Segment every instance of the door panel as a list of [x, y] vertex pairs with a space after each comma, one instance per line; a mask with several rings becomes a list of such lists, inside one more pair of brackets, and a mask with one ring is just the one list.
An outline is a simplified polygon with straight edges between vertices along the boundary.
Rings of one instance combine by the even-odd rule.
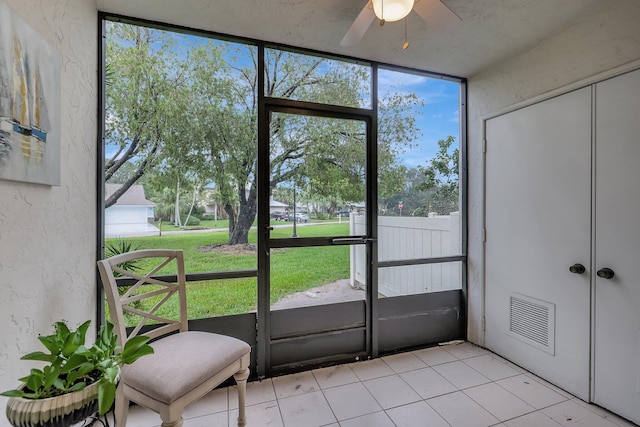
[[393, 352], [398, 349], [427, 346], [458, 339], [465, 339], [466, 314], [464, 300], [461, 290], [448, 291], [399, 296], [379, 299], [379, 348], [381, 353]]
[[[590, 254], [591, 170], [591, 90], [585, 88], [487, 121], [486, 188], [486, 308], [486, 343], [488, 348], [585, 400], [589, 397], [590, 294], [589, 267]], [[571, 274], [568, 268], [575, 263], [581, 263], [587, 267], [586, 274]]]
[[367, 155], [367, 146], [371, 146], [371, 119], [355, 114], [338, 117], [331, 111], [273, 106], [269, 116], [269, 181], [270, 195], [268, 238], [269, 340], [266, 370], [272, 373], [294, 369], [301, 366], [313, 366], [340, 361], [352, 361], [369, 355], [371, 331], [366, 319], [372, 293], [368, 288], [370, 277], [364, 271], [360, 283], [350, 280], [354, 262], [353, 247], [358, 247], [366, 257], [374, 243], [364, 220], [362, 229], [354, 227], [353, 221], [335, 215], [349, 201], [349, 208], [366, 220], [367, 169], [371, 160]]
[[636, 422], [640, 422], [640, 351], [640, 228], [637, 223], [640, 218], [640, 107], [640, 70], [596, 85], [596, 200], [595, 269], [610, 268], [616, 274], [611, 280], [595, 276], [595, 354], [594, 358], [595, 390], [594, 401], [599, 404]]

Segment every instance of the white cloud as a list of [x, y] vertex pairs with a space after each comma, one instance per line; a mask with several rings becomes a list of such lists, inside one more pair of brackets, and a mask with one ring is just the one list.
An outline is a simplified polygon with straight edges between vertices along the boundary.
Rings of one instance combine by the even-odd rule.
[[380, 70], [379, 75], [379, 86], [409, 86], [422, 85], [430, 78], [423, 76], [401, 72], [384, 70]]

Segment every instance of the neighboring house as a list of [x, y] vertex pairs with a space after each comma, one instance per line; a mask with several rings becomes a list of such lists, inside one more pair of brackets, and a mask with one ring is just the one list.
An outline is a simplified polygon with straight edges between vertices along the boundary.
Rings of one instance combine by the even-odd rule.
[[218, 201], [216, 199], [216, 192], [215, 188], [211, 187], [206, 187], [201, 190], [198, 203], [200, 206], [204, 206], [205, 214], [210, 214], [212, 215], [220, 211], [218, 210], [221, 206], [218, 205]]
[[[206, 214], [214, 214], [219, 207], [218, 203], [215, 199], [213, 189], [205, 188], [202, 193], [200, 201], [204, 205]], [[270, 199], [270, 207], [269, 212], [271, 213], [280, 211], [281, 212], [287, 211], [289, 209], [289, 205], [281, 202]]]
[[[154, 235], [159, 233], [159, 229], [153, 225], [155, 203], [146, 199], [143, 186], [141, 185], [132, 185], [117, 201], [115, 204], [105, 210], [105, 237], [143, 236], [148, 235]], [[105, 193], [105, 198], [107, 198], [122, 186], [119, 184], [106, 184]]]
[[286, 204], [281, 202], [270, 199], [270, 214], [276, 212], [283, 212], [288, 210], [290, 206]]

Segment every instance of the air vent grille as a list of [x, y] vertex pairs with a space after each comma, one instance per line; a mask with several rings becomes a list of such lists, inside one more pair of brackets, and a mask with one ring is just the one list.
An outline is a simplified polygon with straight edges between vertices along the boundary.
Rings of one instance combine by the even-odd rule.
[[538, 300], [522, 295], [510, 295], [510, 308], [509, 333], [513, 336], [545, 351], [554, 355], [554, 331], [555, 305], [550, 303]]

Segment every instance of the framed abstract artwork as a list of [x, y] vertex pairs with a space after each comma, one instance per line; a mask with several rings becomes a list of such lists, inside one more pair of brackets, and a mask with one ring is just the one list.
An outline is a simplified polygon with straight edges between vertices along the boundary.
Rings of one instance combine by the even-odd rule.
[[4, 1], [0, 0], [0, 179], [50, 185], [60, 185], [60, 59], [56, 50], [33, 28], [26, 24]]

